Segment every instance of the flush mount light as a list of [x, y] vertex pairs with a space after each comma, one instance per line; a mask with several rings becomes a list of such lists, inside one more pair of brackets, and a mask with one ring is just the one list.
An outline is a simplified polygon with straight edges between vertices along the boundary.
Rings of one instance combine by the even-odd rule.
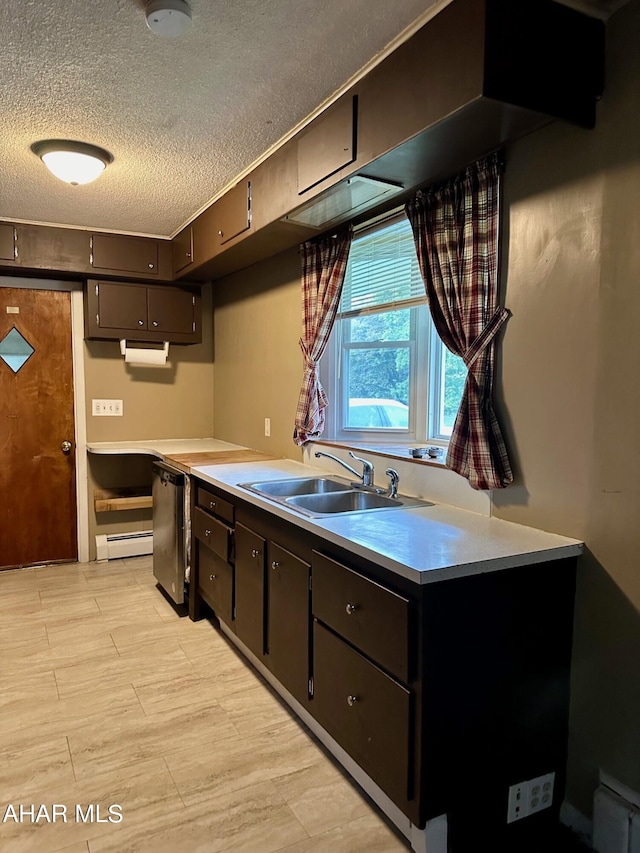
[[94, 145], [78, 141], [53, 139], [40, 141], [32, 144], [30, 149], [41, 158], [51, 173], [61, 180], [75, 186], [92, 182], [100, 175], [107, 165], [113, 161], [113, 156], [106, 150]]
[[162, 36], [171, 38], [183, 35], [189, 28], [191, 24], [191, 12], [190, 8], [185, 0], [147, 0], [146, 7], [146, 16], [147, 24], [151, 30]]

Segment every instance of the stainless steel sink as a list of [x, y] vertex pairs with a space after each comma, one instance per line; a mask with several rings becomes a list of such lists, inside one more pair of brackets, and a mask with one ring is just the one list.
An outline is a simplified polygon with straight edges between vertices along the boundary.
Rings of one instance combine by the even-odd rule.
[[349, 482], [344, 479], [313, 478], [302, 478], [239, 484], [244, 488], [273, 497], [322, 494], [329, 492], [342, 492], [350, 488]]
[[310, 517], [327, 517], [342, 513], [353, 513], [425, 506], [433, 506], [431, 502], [412, 497], [402, 495], [392, 498], [385, 494], [354, 488], [345, 478], [309, 477], [238, 484], [242, 487], [261, 495]]
[[431, 502], [412, 497], [400, 495], [395, 498], [382, 494], [355, 489], [347, 491], [322, 494], [309, 494], [285, 498], [284, 503], [312, 517], [323, 517], [341, 513], [353, 513], [404, 508], [433, 506]]

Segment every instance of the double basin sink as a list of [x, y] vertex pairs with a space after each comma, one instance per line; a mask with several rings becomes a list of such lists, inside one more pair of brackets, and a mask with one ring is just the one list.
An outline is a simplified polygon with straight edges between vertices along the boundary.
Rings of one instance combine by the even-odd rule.
[[387, 509], [407, 508], [434, 505], [418, 498], [401, 495], [391, 497], [383, 492], [367, 491], [355, 486], [344, 479], [335, 477], [308, 477], [258, 482], [238, 484], [242, 487], [311, 517], [323, 517], [341, 513], [351, 513]]

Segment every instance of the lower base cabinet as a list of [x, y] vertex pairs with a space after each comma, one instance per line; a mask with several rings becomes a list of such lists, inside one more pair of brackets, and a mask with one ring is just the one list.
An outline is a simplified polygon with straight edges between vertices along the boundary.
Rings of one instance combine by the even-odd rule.
[[310, 587], [311, 569], [310, 565], [276, 543], [268, 542], [267, 595], [267, 665], [282, 684], [298, 701], [305, 703], [309, 697], [310, 663]]
[[[201, 598], [316, 721], [417, 828], [446, 813], [451, 853], [475, 849], [477, 827], [482, 824], [484, 837], [508, 840], [507, 849], [518, 849], [516, 833], [529, 827], [505, 823], [509, 785], [553, 771], [557, 774], [552, 807], [531, 817], [536, 824], [557, 818], [565, 784], [572, 629], [576, 565], [575, 557], [418, 585], [283, 519], [227, 494], [207, 491], [199, 484], [194, 515], [195, 584], [190, 589], [190, 616], [199, 618]], [[469, 803], [469, 783], [483, 778], [483, 798]], [[543, 617], [545, 632], [538, 631]]]
[[314, 625], [314, 715], [318, 721], [395, 803], [404, 805], [411, 797], [409, 759], [411, 752], [410, 724], [411, 718], [411, 692], [394, 680], [329, 630], [316, 621]]

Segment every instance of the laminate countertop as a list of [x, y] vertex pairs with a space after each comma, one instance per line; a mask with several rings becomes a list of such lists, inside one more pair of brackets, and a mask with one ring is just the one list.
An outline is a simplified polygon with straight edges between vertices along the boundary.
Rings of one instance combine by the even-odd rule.
[[358, 513], [340, 513], [330, 517], [310, 518], [245, 488], [241, 484], [277, 479], [327, 475], [326, 470], [284, 459], [227, 464], [193, 466], [189, 473], [200, 479], [294, 524], [414, 582], [423, 584], [581, 555], [583, 542], [555, 534], [441, 504], [424, 507], [375, 510]]

